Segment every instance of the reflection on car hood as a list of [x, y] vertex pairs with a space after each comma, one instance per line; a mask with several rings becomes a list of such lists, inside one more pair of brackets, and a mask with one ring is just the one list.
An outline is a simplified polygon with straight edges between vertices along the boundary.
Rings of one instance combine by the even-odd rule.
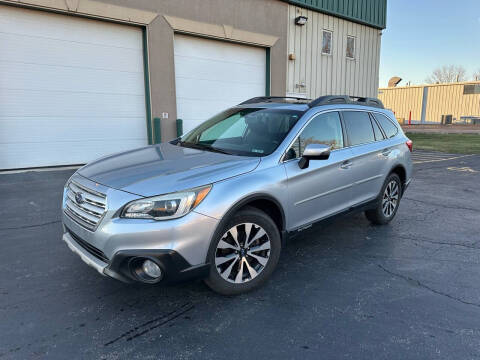
[[166, 143], [145, 147], [105, 157], [88, 164], [79, 170], [79, 174], [101, 184], [117, 189], [126, 191], [143, 196], [153, 196], [188, 189], [216, 182], [254, 170], [260, 162], [260, 158], [236, 156], [182, 147]]

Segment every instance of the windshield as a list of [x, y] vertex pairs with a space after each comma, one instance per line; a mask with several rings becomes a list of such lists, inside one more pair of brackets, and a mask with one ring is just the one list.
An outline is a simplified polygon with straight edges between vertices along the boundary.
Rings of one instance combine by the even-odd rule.
[[302, 111], [278, 109], [250, 108], [246, 109], [231, 108], [217, 115], [203, 123], [196, 128], [179, 139], [177, 144], [181, 146], [190, 147], [236, 155], [251, 156], [265, 156], [271, 154], [281, 143], [291, 129], [302, 115]]

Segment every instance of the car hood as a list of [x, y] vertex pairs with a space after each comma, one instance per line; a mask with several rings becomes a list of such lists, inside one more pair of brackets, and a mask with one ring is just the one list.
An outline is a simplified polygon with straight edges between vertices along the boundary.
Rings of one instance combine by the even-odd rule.
[[236, 156], [182, 147], [166, 143], [145, 147], [104, 157], [86, 165], [79, 170], [79, 174], [89, 179], [109, 187], [147, 197], [188, 189], [216, 182], [254, 170], [260, 162], [260, 158]]

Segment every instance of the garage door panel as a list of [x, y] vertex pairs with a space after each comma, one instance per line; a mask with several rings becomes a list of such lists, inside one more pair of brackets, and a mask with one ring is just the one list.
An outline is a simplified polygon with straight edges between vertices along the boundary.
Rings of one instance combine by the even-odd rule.
[[[54, 39], [72, 42], [86, 43], [135, 49], [141, 50], [143, 45], [138, 40], [139, 34], [131, 31], [131, 27], [120, 27], [111, 23], [77, 17], [63, 16], [46, 12], [40, 12], [35, 10], [23, 9], [11, 7], [1, 6], [0, 19], [0, 26], [3, 32], [20, 35], [25, 35], [29, 37]], [[38, 26], [39, 19], [43, 22], [41, 27]]]
[[[59, 141], [46, 144], [42, 142], [38, 143], [14, 144], [0, 144], [0, 152], [1, 156], [0, 169], [37, 167], [76, 164], [81, 164], [85, 163], [85, 153], [91, 154], [94, 159], [101, 157], [105, 155], [105, 148], [113, 149], [117, 152], [126, 151], [138, 147], [138, 140], [134, 139], [125, 139], [120, 143], [116, 139], [96, 140], [72, 142], [74, 141], [63, 142]], [[28, 146], [28, 155], [26, 152], [26, 146]]]
[[265, 95], [266, 61], [265, 49], [243, 45], [199, 38], [183, 35], [175, 35], [175, 70], [177, 105], [177, 116], [183, 119], [185, 133], [214, 115], [251, 97]]
[[[202, 59], [183, 57], [178, 57], [177, 55], [176, 61], [178, 72], [176, 72], [176, 77], [196, 79], [206, 79], [224, 81], [225, 79], [225, 74], [229, 74], [228, 80], [232, 82], [244, 82], [245, 78], [244, 74], [249, 73], [252, 79], [256, 78], [259, 82], [264, 83], [261, 78], [265, 77], [265, 66], [252, 64], [234, 63], [222, 61], [213, 61], [209, 59]], [[232, 64], [235, 64], [235, 71], [232, 73]]]
[[[0, 117], [34, 117], [38, 116], [65, 117], [87, 118], [92, 116], [105, 117], [110, 117], [125, 116], [130, 117], [145, 113], [145, 108], [144, 97], [139, 95], [104, 94], [94, 93], [83, 93], [56, 91], [32, 90], [1, 90], [2, 105], [0, 109]], [[76, 123], [76, 127], [85, 126], [81, 123]], [[48, 101], [44, 100], [48, 97]]]
[[[59, 91], [68, 91], [121, 94], [136, 95], [144, 96], [145, 90], [143, 84], [143, 73], [140, 72], [136, 73], [131, 72], [123, 73], [120, 78], [116, 71], [108, 70], [100, 70], [35, 64], [17, 63], [14, 62], [10, 63], [0, 62], [0, 72], [3, 76], [0, 79], [0, 91], [4, 90], [21, 89], [27, 90], [29, 89]], [[74, 86], [72, 86], [72, 81], [74, 81]]]
[[265, 50], [259, 47], [254, 47], [246, 45], [198, 38], [185, 35], [175, 35], [175, 55], [192, 56], [199, 59], [205, 59], [224, 60], [228, 62], [235, 63], [258, 64], [264, 62]]
[[[143, 69], [142, 51], [137, 49], [133, 49], [113, 47], [105, 47], [98, 45], [83, 43], [59, 41], [54, 39], [20, 37], [15, 35], [7, 34], [2, 34], [0, 41], [0, 47], [5, 50], [0, 52], [0, 61], [23, 62], [38, 64], [43, 64], [53, 66], [64, 66], [91, 69], [107, 69], [115, 71], [128, 71], [141, 72]], [[68, 51], [64, 50], [68, 47]]]
[[184, 133], [186, 133], [192, 130], [198, 126], [201, 122], [202, 121], [204, 121], [204, 119], [192, 119], [188, 120], [184, 120], [183, 123], [183, 129]]
[[184, 110], [182, 120], [197, 120], [204, 121], [206, 120], [215, 114], [220, 112], [232, 106], [234, 106], [241, 102], [239, 100], [235, 101], [235, 100], [228, 99], [224, 100], [220, 99], [210, 100], [205, 100], [189, 99], [181, 98], [177, 100], [177, 106], [182, 107]]
[[[4, 118], [0, 117], [0, 122], [4, 128], [8, 128], [8, 132], [0, 132], [0, 144], [15, 143], [22, 138], [22, 143], [35, 142], [44, 143], [48, 144], [59, 139], [63, 141], [76, 141], [103, 140], [110, 141], [114, 134], [116, 141], [134, 140], [138, 140], [137, 146], [143, 146], [146, 142], [146, 134], [143, 127], [137, 125], [145, 119], [138, 117], [106, 117], [102, 118], [96, 117], [73, 117], [64, 122], [65, 118], [41, 117], [18, 117]], [[74, 125], [82, 122], [84, 126], [78, 127]], [[56, 124], [53, 130], [51, 124]], [[91, 129], [95, 129], [94, 133]]]
[[[220, 100], [224, 99], [241, 100], [245, 100], [245, 96], [262, 96], [265, 92], [264, 84], [260, 83], [231, 83], [227, 81], [219, 82], [221, 81], [199, 80], [191, 81], [191, 79], [185, 79], [181, 78], [177, 80], [178, 91], [183, 95], [179, 99], [186, 98], [203, 100], [201, 99], [210, 99], [215, 98]], [[207, 93], [204, 89], [208, 89]]]
[[145, 95], [143, 64], [143, 41], [141, 28], [75, 17], [0, 5], [0, 169], [18, 168], [85, 163], [105, 155], [147, 145]]

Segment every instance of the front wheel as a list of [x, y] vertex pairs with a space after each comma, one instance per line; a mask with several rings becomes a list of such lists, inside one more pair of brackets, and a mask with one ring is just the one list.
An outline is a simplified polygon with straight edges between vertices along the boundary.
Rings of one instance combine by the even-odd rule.
[[387, 178], [382, 188], [380, 197], [377, 200], [376, 209], [366, 210], [365, 214], [368, 220], [372, 223], [378, 225], [382, 225], [386, 224], [392, 220], [396, 214], [400, 203], [402, 187], [401, 186], [401, 181], [398, 175], [392, 172]]
[[210, 264], [210, 275], [204, 282], [213, 290], [224, 295], [235, 295], [250, 291], [264, 284], [272, 274], [279, 260], [281, 249], [281, 241], [279, 231], [272, 219], [265, 213], [255, 208], [247, 207], [234, 215], [224, 227], [217, 238], [213, 240], [208, 253], [208, 260]]

